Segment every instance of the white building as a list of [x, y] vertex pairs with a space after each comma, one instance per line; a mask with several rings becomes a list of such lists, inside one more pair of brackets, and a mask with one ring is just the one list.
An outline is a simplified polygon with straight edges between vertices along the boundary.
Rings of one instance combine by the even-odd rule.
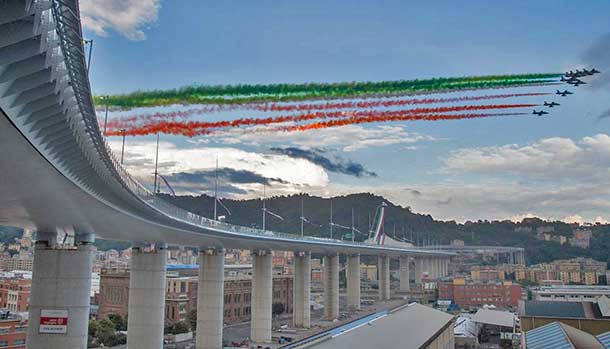
[[532, 289], [532, 295], [534, 300], [541, 301], [553, 301], [576, 302], [597, 302], [597, 299], [602, 296], [610, 297], [610, 286], [592, 286], [570, 285], [554, 285], [552, 286], [545, 286]]

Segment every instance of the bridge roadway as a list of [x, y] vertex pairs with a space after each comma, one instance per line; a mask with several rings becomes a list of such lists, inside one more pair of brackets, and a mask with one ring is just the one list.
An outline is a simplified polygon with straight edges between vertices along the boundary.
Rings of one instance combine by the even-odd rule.
[[[351, 309], [360, 307], [360, 255], [375, 255], [379, 257], [380, 286], [379, 296], [382, 301], [390, 297], [390, 258], [400, 258], [401, 291], [409, 290], [410, 265], [414, 262], [416, 282], [425, 274], [434, 279], [447, 275], [449, 258], [455, 253], [416, 248], [397, 248], [265, 231], [218, 222], [188, 212], [163, 201], [131, 177], [114, 157], [99, 129], [88, 78], [78, 4], [77, 0], [0, 0], [0, 224], [31, 228], [37, 230], [27, 343], [28, 348], [85, 348], [87, 338], [87, 324], [94, 236], [134, 242], [130, 283], [128, 330], [128, 348], [161, 348], [164, 315], [166, 244], [199, 247], [200, 251], [197, 348], [218, 348], [222, 345], [224, 265], [224, 248], [249, 249], [253, 254], [251, 340], [264, 344], [271, 340], [272, 270], [271, 250], [295, 251], [294, 326], [309, 327], [310, 254], [324, 254], [326, 315], [330, 320], [338, 316], [339, 254], [348, 255], [348, 302]], [[56, 243], [57, 230], [75, 234], [75, 247], [61, 250]], [[66, 316], [67, 326], [49, 327], [45, 322], [50, 318]], [[146, 244], [155, 244], [150, 250]]]

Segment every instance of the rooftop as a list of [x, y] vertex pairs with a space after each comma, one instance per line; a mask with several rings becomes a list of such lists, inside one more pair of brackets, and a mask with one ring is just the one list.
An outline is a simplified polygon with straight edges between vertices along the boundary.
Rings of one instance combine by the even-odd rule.
[[587, 302], [568, 302], [540, 301], [528, 300], [520, 303], [519, 310], [519, 316], [551, 317], [556, 318], [572, 318], [595, 319], [601, 318], [600, 310], [597, 303]]
[[558, 349], [605, 349], [606, 347], [601, 343], [599, 339], [590, 334], [560, 322], [553, 322], [546, 325], [529, 331], [525, 333], [524, 349], [545, 349], [549, 348]]
[[472, 315], [472, 320], [478, 323], [513, 328], [515, 321], [515, 314], [507, 311], [502, 311], [487, 309], [479, 309], [473, 317]]
[[418, 349], [437, 336], [446, 326], [452, 326], [453, 316], [420, 304], [413, 303], [404, 308], [350, 330], [344, 332], [324, 342], [316, 344], [315, 349], [369, 348], [382, 349], [396, 348], [399, 341], [400, 347], [406, 349]]

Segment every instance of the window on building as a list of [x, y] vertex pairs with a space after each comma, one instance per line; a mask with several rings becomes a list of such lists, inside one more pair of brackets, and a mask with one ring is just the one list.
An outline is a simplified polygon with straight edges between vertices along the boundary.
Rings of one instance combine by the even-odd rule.
[[0, 348], [3, 347], [8, 347], [8, 341], [4, 340], [0, 340]]
[[24, 345], [26, 341], [25, 339], [16, 339], [13, 343], [14, 346], [20, 345]]
[[27, 331], [27, 326], [16, 326], [15, 328], [15, 332], [18, 333], [28, 332]]
[[0, 334], [8, 334], [10, 331], [10, 327], [1, 327], [0, 330]]

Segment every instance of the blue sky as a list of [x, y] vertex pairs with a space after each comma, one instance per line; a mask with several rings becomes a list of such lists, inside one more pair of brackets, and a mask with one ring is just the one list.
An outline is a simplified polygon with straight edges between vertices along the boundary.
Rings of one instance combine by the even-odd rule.
[[[433, 77], [535, 72], [558, 72], [586, 65], [583, 55], [610, 31], [606, 14], [610, 12], [608, 1], [526, 1], [492, 2], [486, 1], [382, 2], [314, 1], [300, 2], [278, 1], [231, 2], [135, 0], [98, 2], [85, 0], [81, 2], [86, 36], [95, 39], [91, 75], [92, 87], [96, 94], [131, 92], [138, 89], [171, 88], [191, 84], [273, 83], [282, 82], [391, 80]], [[278, 184], [271, 193], [281, 194], [304, 191], [322, 195], [374, 190], [396, 202], [443, 219], [505, 218], [529, 215], [571, 220], [610, 220], [608, 180], [610, 170], [610, 119], [597, 120], [610, 107], [608, 86], [597, 82], [598, 87], [579, 87], [575, 96], [558, 99], [563, 104], [547, 118], [524, 116], [490, 119], [427, 123], [374, 124], [303, 135], [249, 138], [237, 134], [224, 137], [191, 139], [163, 136], [168, 172], [199, 172], [208, 170], [214, 162], [199, 158], [220, 156], [221, 166], [253, 171], [270, 178], [290, 178], [292, 185]], [[342, 163], [357, 163], [378, 176], [356, 176], [327, 170], [309, 159], [293, 159], [270, 151], [271, 147], [323, 148], [325, 156]], [[152, 137], [128, 139], [128, 153], [132, 169], [144, 177], [152, 171], [134, 159], [150, 159]], [[246, 183], [239, 186], [242, 197], [257, 196], [258, 186]], [[192, 183], [182, 189], [194, 192], [206, 191], [206, 183]]]

